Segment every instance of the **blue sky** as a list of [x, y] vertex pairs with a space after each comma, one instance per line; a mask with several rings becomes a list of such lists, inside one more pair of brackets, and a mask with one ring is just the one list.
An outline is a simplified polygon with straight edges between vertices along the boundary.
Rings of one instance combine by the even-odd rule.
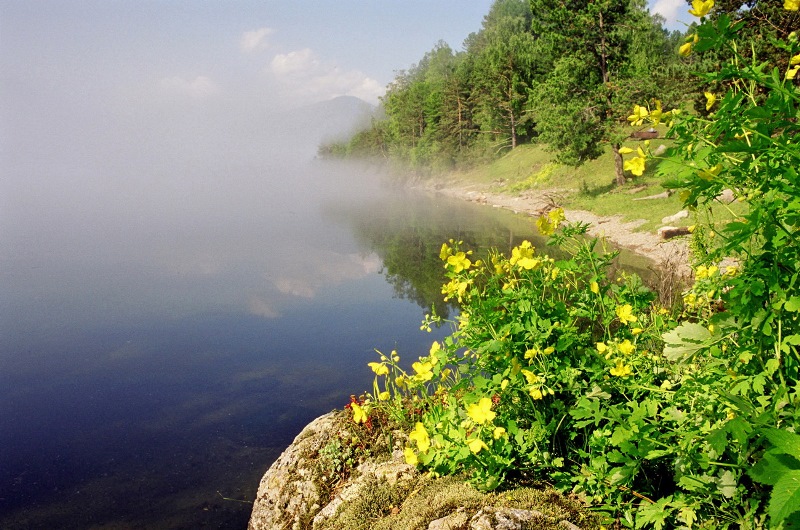
[[[458, 50], [467, 34], [478, 29], [492, 0], [230, 0], [226, 1], [184, 0], [0, 0], [0, 65], [4, 92], [33, 91], [55, 97], [61, 92], [65, 103], [81, 93], [91, 95], [89, 104], [116, 98], [143, 102], [164, 97], [207, 98], [234, 96], [239, 99], [262, 98], [282, 108], [349, 93], [375, 103], [396, 72], [413, 64], [441, 38]], [[651, 0], [651, 6], [673, 22], [679, 16], [685, 19], [686, 3], [682, 0]]]

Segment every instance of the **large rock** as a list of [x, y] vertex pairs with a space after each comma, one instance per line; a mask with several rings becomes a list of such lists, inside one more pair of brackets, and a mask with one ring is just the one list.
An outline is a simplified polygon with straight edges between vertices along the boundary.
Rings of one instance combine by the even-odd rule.
[[[402, 448], [408, 439], [400, 432], [382, 432], [355, 425], [348, 414], [340, 412], [324, 415], [311, 422], [275, 462], [262, 478], [249, 524], [249, 530], [570, 530], [599, 528], [598, 521], [578, 502], [566, 498], [554, 491], [520, 488], [499, 494], [481, 493], [467, 483], [452, 477], [436, 478], [420, 473], [404, 461]], [[364, 446], [368, 438], [372, 446]]]

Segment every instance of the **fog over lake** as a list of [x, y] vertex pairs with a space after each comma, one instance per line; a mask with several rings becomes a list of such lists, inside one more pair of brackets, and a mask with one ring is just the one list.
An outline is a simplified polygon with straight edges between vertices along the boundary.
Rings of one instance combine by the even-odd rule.
[[[254, 14], [263, 4], [249, 3], [235, 16], [217, 6], [177, 2], [0, 2], [0, 528], [245, 528], [260, 476], [307, 422], [371, 387], [374, 349], [398, 350], [408, 364], [450, 330], [419, 331], [420, 320], [433, 303], [446, 312], [438, 293], [442, 270], [437, 255], [442, 242], [455, 236], [475, 245], [508, 245], [531, 234], [530, 222], [505, 213], [387, 186], [378, 167], [317, 160], [319, 142], [346, 134], [364, 120], [387, 80], [323, 59], [318, 49], [289, 47], [289, 31], [273, 30]], [[288, 7], [268, 2], [277, 20]]]
[[[421, 333], [418, 323], [438, 298], [438, 246], [451, 236], [474, 243], [507, 245], [530, 233], [530, 222], [492, 209], [445, 200], [387, 185], [379, 168], [315, 160], [316, 146], [326, 136], [346, 129], [363, 117], [364, 102], [346, 98], [283, 112], [235, 113], [193, 106], [163, 109], [161, 121], [117, 114], [74, 129], [46, 121], [4, 154], [0, 214], [0, 526], [4, 528], [84, 528], [102, 525], [143, 528], [245, 527], [251, 505], [222, 498], [252, 501], [261, 474], [307, 422], [372, 386], [366, 363], [375, 359], [374, 349], [397, 349], [409, 364], [448, 330]], [[324, 116], [323, 127], [308, 127], [312, 116]]]

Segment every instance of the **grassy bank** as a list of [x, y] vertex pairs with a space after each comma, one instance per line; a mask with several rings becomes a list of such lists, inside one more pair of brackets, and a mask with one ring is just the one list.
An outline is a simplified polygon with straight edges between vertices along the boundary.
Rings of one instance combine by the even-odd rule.
[[[519, 147], [493, 162], [468, 170], [451, 173], [446, 178], [465, 184], [473, 184], [493, 192], [517, 196], [532, 192], [550, 191], [558, 205], [568, 209], [589, 211], [600, 216], [620, 216], [626, 221], [645, 220], [638, 230], [651, 232], [663, 225], [662, 219], [678, 212], [683, 208], [678, 194], [670, 194], [667, 198], [644, 199], [668, 191], [662, 184], [670, 174], [669, 161], [651, 160], [642, 176], [629, 178], [625, 186], [615, 186], [614, 181], [614, 164], [610, 148], [599, 158], [577, 167], [560, 164], [554, 160], [554, 154], [539, 144], [527, 144]], [[735, 202], [732, 206], [720, 206], [715, 215], [719, 220], [743, 213], [743, 206]], [[652, 140], [651, 149], [657, 152], [673, 146], [670, 140], [661, 138]], [[694, 215], [669, 224], [675, 226], [687, 226], [695, 223]], [[637, 141], [629, 141], [625, 145], [634, 149], [641, 144]]]

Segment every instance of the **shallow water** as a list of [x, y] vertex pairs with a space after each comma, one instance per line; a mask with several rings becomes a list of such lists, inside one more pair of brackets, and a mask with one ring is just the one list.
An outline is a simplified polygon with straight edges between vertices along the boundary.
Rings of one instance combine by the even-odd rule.
[[374, 348], [397, 351], [410, 363], [448, 330], [419, 331], [420, 320], [438, 295], [442, 271], [437, 255], [442, 242], [454, 236], [476, 246], [507, 247], [532, 234], [530, 221], [498, 210], [383, 187], [377, 174], [340, 165], [313, 163], [299, 167], [238, 168], [232, 173], [101, 179], [47, 172], [47, 179], [33, 171], [25, 182], [5, 189], [0, 250], [0, 528], [245, 528], [260, 476], [307, 422], [372, 386], [366, 363], [375, 359]]

